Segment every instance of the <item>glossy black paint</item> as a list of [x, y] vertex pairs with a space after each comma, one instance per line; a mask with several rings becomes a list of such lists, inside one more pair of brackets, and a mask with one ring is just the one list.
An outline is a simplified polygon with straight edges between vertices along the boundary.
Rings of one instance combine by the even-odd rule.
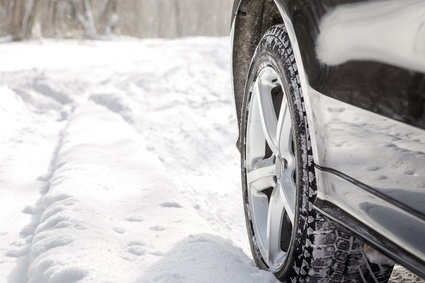
[[[317, 40], [321, 32], [320, 23], [325, 15], [340, 5], [373, 2], [362, 0], [275, 0], [286, 12], [293, 27], [299, 47], [308, 85], [304, 93], [309, 103], [309, 121], [315, 149], [315, 161], [318, 166], [319, 186], [319, 203], [329, 203], [329, 207], [336, 207], [366, 228], [358, 232], [362, 237], [419, 274], [425, 276], [425, 175], [425, 74], [411, 69], [368, 60], [349, 61], [335, 66], [329, 66], [320, 62], [317, 55]], [[238, 111], [245, 71], [257, 41], [269, 26], [278, 23], [276, 8], [271, 1], [236, 0], [234, 7], [234, 30], [233, 69], [236, 105]], [[331, 217], [341, 220], [342, 214], [335, 209], [321, 209]], [[393, 249], [398, 249], [400, 256]]]
[[292, 17], [292, 21], [301, 49], [304, 65], [310, 85], [319, 92], [339, 100], [405, 123], [425, 129], [425, 74], [381, 63], [366, 61], [353, 61], [332, 67], [319, 63], [316, 52], [316, 41], [320, 31], [318, 27], [321, 19], [326, 13], [339, 5], [350, 3], [369, 2], [367, 1], [346, 1], [327, 0], [315, 1], [307, 0], [293, 1], [284, 1], [289, 13]]
[[343, 173], [373, 188], [378, 192], [410, 207], [419, 213], [425, 215], [425, 131], [421, 129], [362, 109], [326, 96], [310, 88], [309, 95], [313, 112], [311, 121], [317, 146], [316, 164], [326, 168], [330, 168]]
[[[425, 74], [381, 63], [369, 61], [353, 61], [332, 67], [318, 62], [316, 51], [316, 41], [320, 32], [319, 25], [321, 18], [329, 11], [341, 5], [353, 3], [370, 2], [366, 0], [277, 0], [286, 10], [290, 17], [296, 33], [305, 69], [310, 86], [319, 92], [339, 100], [405, 123], [425, 129]], [[236, 0], [233, 10], [233, 17], [238, 13], [237, 8], [242, 1]]]

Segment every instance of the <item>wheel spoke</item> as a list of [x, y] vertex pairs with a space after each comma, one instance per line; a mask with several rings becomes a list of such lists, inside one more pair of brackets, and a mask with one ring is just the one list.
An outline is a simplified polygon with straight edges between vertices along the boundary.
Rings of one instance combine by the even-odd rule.
[[264, 80], [260, 78], [256, 82], [254, 87], [257, 93], [259, 109], [263, 130], [264, 135], [271, 149], [274, 153], [278, 153], [277, 141], [276, 139], [277, 119], [271, 95], [272, 86], [268, 80]]
[[267, 219], [268, 203], [268, 199], [265, 194], [255, 190], [249, 190], [250, 208], [250, 216], [253, 222], [253, 227], [255, 232], [257, 244], [263, 257], [267, 258], [266, 248], [267, 238]]
[[284, 98], [282, 102], [281, 112], [280, 112], [278, 125], [277, 128], [277, 139], [279, 147], [279, 151], [281, 155], [287, 162], [287, 167], [292, 168], [294, 163], [292, 144], [293, 139], [292, 132], [292, 124], [290, 116], [290, 112], [288, 107], [286, 98]]
[[254, 168], [247, 173], [247, 180], [248, 184], [250, 184], [252, 188], [258, 191], [261, 191], [267, 188], [274, 187], [276, 182], [275, 181], [276, 171], [275, 164], [270, 160], [262, 160], [256, 162]]
[[267, 223], [267, 248], [268, 258], [271, 266], [277, 259], [282, 252], [280, 245], [281, 241], [282, 224], [285, 210], [285, 206], [283, 200], [280, 188], [274, 189], [270, 199], [268, 210]]
[[256, 96], [258, 96], [257, 90], [252, 93], [251, 103], [251, 107], [250, 114], [248, 121], [247, 138], [248, 142], [246, 147], [247, 161], [247, 165], [246, 163], [247, 168], [251, 168], [253, 165], [252, 163], [259, 159], [265, 157], [265, 144], [266, 142], [264, 137], [262, 124], [259, 111], [258, 100]]
[[295, 215], [296, 195], [296, 189], [295, 184], [293, 180], [293, 172], [295, 171], [289, 169], [284, 172], [280, 181], [280, 186], [281, 193], [280, 195], [282, 199], [283, 204], [288, 215], [288, 216], [293, 224], [294, 222]]

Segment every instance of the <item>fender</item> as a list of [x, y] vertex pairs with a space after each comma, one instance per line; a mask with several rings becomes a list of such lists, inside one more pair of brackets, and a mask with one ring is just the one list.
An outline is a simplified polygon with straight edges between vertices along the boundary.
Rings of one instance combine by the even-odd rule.
[[[306, 110], [309, 118], [309, 125], [313, 125], [309, 129], [313, 147], [313, 153], [315, 160], [319, 160], [318, 151], [316, 147], [314, 124], [311, 119], [314, 118], [308, 93], [309, 85], [307, 77], [307, 73], [304, 67], [303, 56], [299, 47], [298, 37], [292, 24], [292, 19], [293, 15], [297, 10], [296, 1], [274, 0], [274, 4], [278, 9], [279, 14], [276, 14], [276, 10], [267, 17], [263, 16], [265, 10], [270, 9], [272, 1], [265, 0], [261, 1], [240, 0], [234, 2], [232, 16], [231, 39], [232, 53], [231, 51], [232, 73], [232, 84], [233, 94], [239, 125], [241, 116], [240, 112], [247, 73], [251, 59], [261, 35], [271, 26], [275, 24], [284, 23], [293, 46], [297, 64], [299, 69], [301, 84], [305, 99]], [[304, 57], [308, 60], [311, 58], [304, 53]], [[269, 8], [265, 7], [269, 4]]]

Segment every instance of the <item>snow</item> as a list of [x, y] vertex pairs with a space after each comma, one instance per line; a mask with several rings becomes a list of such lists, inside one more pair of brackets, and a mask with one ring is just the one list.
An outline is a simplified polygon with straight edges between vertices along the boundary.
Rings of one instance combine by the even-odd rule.
[[394, 268], [392, 275], [389, 281], [389, 283], [404, 283], [417, 282], [422, 283], [425, 281], [408, 270], [398, 265], [397, 264]]
[[17, 283], [120, 282], [174, 282], [194, 283], [211, 282], [222, 283], [277, 282], [272, 275], [256, 268], [251, 258], [246, 233], [240, 189], [239, 156], [235, 146], [237, 128], [230, 88], [228, 38], [189, 38], [176, 40], [137, 40], [127, 39], [111, 42], [89, 41], [50, 41], [0, 44], [0, 189], [0, 282]]
[[0, 184], [2, 192], [0, 211], [0, 282], [18, 283], [61, 282], [276, 282], [272, 275], [256, 268], [250, 256], [244, 221], [239, 179], [239, 155], [235, 146], [237, 132], [228, 73], [228, 38], [190, 38], [173, 41], [157, 40], [136, 41], [130, 39], [111, 42], [82, 41], [48, 41], [24, 43], [6, 43], [0, 46], [0, 118], [1, 122], [0, 149]]

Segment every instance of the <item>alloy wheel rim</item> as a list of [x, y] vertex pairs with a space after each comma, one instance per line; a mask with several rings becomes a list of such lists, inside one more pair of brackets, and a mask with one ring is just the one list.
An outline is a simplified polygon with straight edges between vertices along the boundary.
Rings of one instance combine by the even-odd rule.
[[293, 141], [292, 120], [283, 86], [278, 74], [272, 67], [265, 67], [260, 72], [254, 83], [248, 109], [248, 116], [246, 138], [246, 158], [245, 162], [248, 200], [248, 215], [252, 223], [254, 235], [254, 239], [264, 261], [271, 271], [278, 271], [284, 264], [291, 240], [295, 213], [296, 194], [295, 175], [295, 157], [293, 149]]

